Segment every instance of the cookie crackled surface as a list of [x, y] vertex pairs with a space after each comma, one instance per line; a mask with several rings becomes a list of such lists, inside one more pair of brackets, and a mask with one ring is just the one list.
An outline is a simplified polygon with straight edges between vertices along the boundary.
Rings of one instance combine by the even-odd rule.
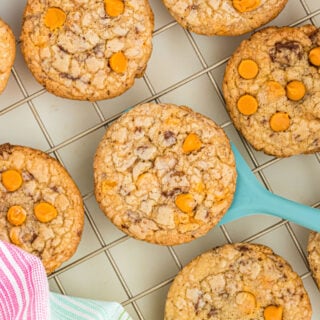
[[312, 153], [320, 151], [320, 30], [311, 25], [306, 25], [299, 27], [269, 27], [255, 33], [247, 40], [243, 41], [228, 62], [225, 72], [223, 84], [223, 90], [228, 111], [236, 127], [254, 148], [274, 156], [283, 157], [304, 153]]
[[244, 243], [228, 244], [211, 250], [197, 257], [180, 271], [170, 287], [167, 298], [165, 310], [165, 320], [202, 320], [206, 319], [215, 320], [310, 320], [312, 315], [312, 311], [308, 295], [299, 276], [284, 259], [277, 255], [269, 248], [263, 245]]
[[313, 277], [315, 280], [317, 284], [318, 288], [320, 288], [320, 233], [312, 231], [311, 231], [309, 235], [307, 250], [308, 252], [308, 257], [307, 255], [309, 265], [312, 272]]
[[11, 29], [4, 21], [0, 19], [0, 93], [3, 92], [7, 84], [14, 61], [16, 53], [15, 37]]
[[22, 146], [15, 146], [3, 143], [0, 147], [0, 239], [14, 244], [26, 251], [39, 257], [48, 273], [52, 272], [73, 255], [81, 238], [84, 220], [84, 212], [82, 198], [78, 188], [64, 168], [60, 165], [58, 161], [41, 151]]
[[153, 14], [147, 0], [87, 0], [68, 0], [64, 1], [56, 0], [45, 1], [35, 0], [29, 0], [25, 9], [21, 37], [21, 48], [27, 65], [39, 83], [52, 93], [65, 98], [92, 101], [111, 98], [120, 95], [133, 85], [135, 78], [142, 76], [152, 51], [152, 33], [154, 25]]
[[177, 21], [180, 25], [189, 30], [199, 34], [208, 35], [229, 35], [227, 36], [239, 35], [253, 30], [265, 24], [277, 16], [286, 5], [287, 0], [200, 0], [162, 0], [171, 14]]
[[170, 245], [188, 242], [207, 233], [213, 226], [217, 224], [231, 204], [235, 190], [236, 178], [235, 160], [228, 139], [222, 129], [211, 120], [187, 107], [168, 104], [158, 104], [150, 103], [137, 106], [126, 113], [108, 128], [97, 149], [94, 161], [95, 194], [102, 210], [118, 228], [135, 238], [157, 244]]

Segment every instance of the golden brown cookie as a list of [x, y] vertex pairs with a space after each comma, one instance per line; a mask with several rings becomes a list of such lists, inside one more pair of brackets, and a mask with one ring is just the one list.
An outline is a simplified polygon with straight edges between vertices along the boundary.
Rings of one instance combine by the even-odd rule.
[[81, 194], [70, 176], [57, 160], [40, 151], [26, 147], [3, 144], [0, 149], [0, 239], [10, 242], [39, 257], [42, 261], [48, 274], [52, 272], [73, 255], [80, 241], [84, 220], [84, 212]]
[[256, 244], [242, 243], [229, 244], [216, 248], [197, 257], [180, 271], [170, 288], [167, 298], [165, 310], [165, 320], [198, 320], [202, 319], [223, 320], [311, 320], [312, 312], [310, 301], [301, 279], [284, 259], [277, 255], [268, 247]]
[[205, 35], [239, 35], [253, 30], [265, 24], [276, 17], [286, 5], [287, 0], [210, 0], [206, 1], [200, 0], [162, 0], [173, 17], [176, 19], [179, 24], [193, 32]]
[[310, 24], [302, 27], [269, 27], [255, 33], [249, 39], [242, 42], [230, 59], [226, 67], [223, 85], [223, 90], [227, 108], [236, 127], [254, 148], [263, 151], [268, 154], [283, 157], [304, 153], [312, 153], [320, 151], [320, 33], [318, 29]]
[[313, 277], [315, 280], [319, 288], [320, 288], [320, 233], [315, 232], [311, 231], [309, 235], [307, 252], [308, 250], [308, 260], [310, 268], [312, 272]]
[[21, 47], [26, 63], [37, 80], [49, 91], [59, 96], [72, 99], [96, 101], [97, 100], [111, 98], [121, 94], [132, 86], [136, 77], [142, 77], [152, 50], [153, 14], [147, 0], [97, 0], [80, 1], [72, 0], [60, 1], [56, 0], [52, 1], [29, 0], [26, 5], [21, 36]]
[[186, 107], [169, 104], [148, 103], [134, 107], [111, 125], [102, 139], [97, 150], [94, 161], [95, 194], [102, 210], [118, 228], [135, 238], [157, 244], [170, 245], [188, 242], [203, 235], [217, 224], [231, 204], [235, 190], [236, 178], [235, 160], [227, 137], [221, 128], [208, 118]]
[[7, 84], [13, 64], [15, 59], [16, 49], [15, 38], [13, 33], [9, 26], [2, 20], [0, 18], [0, 93], [3, 92]]

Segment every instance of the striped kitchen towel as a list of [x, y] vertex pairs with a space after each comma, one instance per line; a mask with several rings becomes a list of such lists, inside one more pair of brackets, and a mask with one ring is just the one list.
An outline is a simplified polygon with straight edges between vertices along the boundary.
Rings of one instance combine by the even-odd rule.
[[85, 299], [67, 296], [50, 292], [50, 297], [51, 320], [57, 320], [61, 319], [68, 320], [88, 320], [92, 319], [99, 320], [103, 320], [107, 319], [114, 320], [132, 320], [132, 318], [127, 314], [119, 303], [113, 302], [108, 302]]
[[25, 252], [13, 245], [0, 241], [0, 319], [3, 320], [40, 320], [49, 319], [49, 293], [48, 284], [45, 271], [40, 260], [36, 257]]
[[133, 320], [118, 302], [112, 302], [98, 301], [67, 296], [51, 292], [49, 292], [47, 277], [41, 261], [36, 257], [23, 251], [19, 248], [15, 246], [0, 240], [0, 320], [101, 320]]

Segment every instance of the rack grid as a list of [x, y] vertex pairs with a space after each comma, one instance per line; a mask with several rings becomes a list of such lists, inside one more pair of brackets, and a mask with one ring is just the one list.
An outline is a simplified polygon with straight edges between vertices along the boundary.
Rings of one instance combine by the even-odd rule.
[[[206, 236], [187, 244], [171, 247], [152, 245], [128, 237], [114, 227], [99, 209], [94, 197], [92, 163], [95, 150], [107, 127], [128, 108], [144, 102], [168, 102], [187, 106], [210, 117], [223, 128], [240, 151], [259, 180], [271, 191], [287, 198], [315, 207], [320, 207], [320, 154], [304, 155], [281, 159], [270, 157], [252, 149], [235, 129], [226, 112], [221, 91], [221, 83], [226, 62], [236, 47], [248, 34], [236, 37], [208, 37], [196, 35], [181, 28], [170, 16], [160, 0], [150, 0], [155, 16], [154, 49], [144, 77], [136, 81], [135, 86], [118, 98], [95, 102], [73, 101], [53, 96], [37, 83], [27, 68], [20, 53], [19, 42], [22, 12], [27, 1], [15, 0], [1, 0], [0, 15], [13, 29], [17, 40], [17, 56], [7, 88], [0, 98], [0, 142], [25, 145], [40, 149], [57, 158], [66, 168], [79, 186], [85, 205], [85, 227], [83, 236], [76, 254], [60, 268], [49, 276], [50, 290], [65, 294], [100, 300], [112, 300], [121, 302], [135, 320], [163, 320], [164, 305], [168, 289], [177, 272], [194, 257], [211, 248], [225, 243], [240, 242], [253, 242], [268, 245], [278, 254], [284, 257], [302, 278], [311, 299], [313, 310], [313, 320], [319, 319], [320, 309], [320, 294], [311, 275], [306, 258], [306, 248], [309, 230], [284, 220], [261, 213], [214, 228]], [[289, 0], [285, 10], [268, 25], [297, 25], [310, 23], [320, 27], [320, 4], [318, 0]]]

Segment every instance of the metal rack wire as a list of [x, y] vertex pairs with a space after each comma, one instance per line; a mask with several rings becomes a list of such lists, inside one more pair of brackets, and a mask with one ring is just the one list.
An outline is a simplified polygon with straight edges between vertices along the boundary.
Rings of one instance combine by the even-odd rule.
[[[89, 260], [102, 253], [105, 255], [112, 267], [128, 299], [121, 301], [122, 305], [126, 307], [131, 306], [136, 314], [134, 318], [145, 320], [147, 319], [138, 301], [156, 291], [169, 285], [172, 281], [174, 276], [164, 279], [155, 285], [137, 293], [133, 293], [117, 263], [110, 250], [121, 244], [125, 244], [129, 237], [125, 235], [111, 242], [106, 242], [103, 237], [96, 223], [94, 214], [86, 205], [85, 210], [86, 218], [95, 235], [98, 240], [100, 247], [95, 250], [68, 264], [68, 263], [49, 276], [49, 280], [53, 280], [61, 293], [66, 294], [66, 290], [59, 276], [71, 269]], [[22, 78], [20, 77], [18, 68], [15, 66], [12, 71], [13, 76], [22, 93], [23, 98], [0, 109], [0, 118], [6, 114], [26, 104], [30, 110], [49, 146], [49, 149], [45, 151], [54, 156], [63, 164], [63, 159], [59, 152], [63, 148], [100, 129], [105, 128], [122, 114], [123, 112], [105, 118], [101, 106], [95, 102], [91, 104], [94, 111], [97, 115], [100, 122], [92, 127], [72, 136], [57, 144], [55, 144], [35, 106], [33, 100], [46, 93], [46, 89], [41, 89], [29, 95]], [[208, 65], [192, 33], [184, 30], [186, 36], [195, 53], [201, 64], [201, 69], [178, 82], [160, 91], [157, 91], [148, 77], [148, 69], [146, 74], [143, 78], [150, 94], [147, 98], [138, 103], [143, 103], [152, 101], [161, 102], [161, 98], [165, 95], [190, 82], [204, 75], [208, 78], [216, 94], [222, 103], [224, 104], [223, 96], [216, 80], [212, 72], [226, 63], [229, 58], [225, 58], [211, 65]], [[268, 226], [244, 239], [245, 242], [251, 242], [262, 236], [272, 232], [284, 226], [289, 234], [306, 267], [308, 267], [305, 251], [300, 242], [291, 224], [288, 221], [282, 220]], [[240, 137], [253, 166], [253, 171], [260, 179], [267, 188], [272, 192], [272, 187], [263, 171], [270, 167], [283, 160], [274, 158], [260, 164], [254, 152], [244, 139]], [[306, 0], [299, 0], [305, 11], [303, 18], [293, 22], [292, 25], [297, 25], [310, 22], [317, 26], [315, 17], [320, 15], [320, 2], [317, 9], [312, 11], [309, 6]], [[182, 268], [183, 264], [174, 247], [168, 247], [169, 252], [179, 271]], [[164, 32], [169, 32], [172, 28], [177, 26], [176, 22], [172, 21], [154, 31], [154, 38]], [[220, 227], [226, 242], [233, 243], [233, 239], [226, 226]], [[85, 201], [94, 197], [93, 191], [83, 195], [84, 202]], [[221, 127], [225, 129], [232, 127], [231, 121], [227, 121], [221, 124]], [[302, 279], [311, 278], [310, 270], [301, 275]], [[311, 205], [314, 207], [320, 207], [320, 194], [319, 201]], [[157, 319], [161, 319], [161, 315], [156, 315], [150, 320]], [[320, 166], [320, 154], [315, 155]], [[313, 319], [317, 319], [315, 314]], [[133, 107], [129, 105], [126, 107]]]

